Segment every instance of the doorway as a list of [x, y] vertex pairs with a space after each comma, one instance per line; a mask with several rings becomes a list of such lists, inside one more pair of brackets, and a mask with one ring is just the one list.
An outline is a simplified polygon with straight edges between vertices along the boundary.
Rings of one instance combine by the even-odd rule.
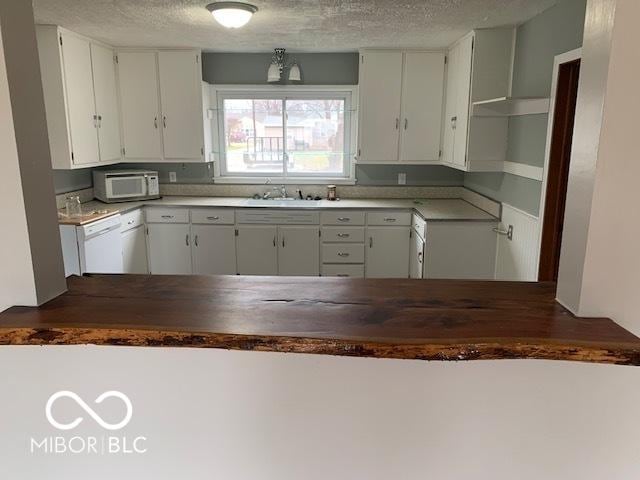
[[553, 124], [550, 140], [549, 156], [547, 166], [546, 188], [543, 185], [544, 203], [538, 277], [538, 281], [557, 281], [558, 275], [567, 190], [573, 135], [581, 60], [578, 58], [558, 65], [557, 69], [555, 99], [555, 106], [553, 110]]

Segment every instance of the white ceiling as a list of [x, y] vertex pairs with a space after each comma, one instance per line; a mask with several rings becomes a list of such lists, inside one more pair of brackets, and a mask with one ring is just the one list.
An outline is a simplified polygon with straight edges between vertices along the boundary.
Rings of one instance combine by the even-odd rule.
[[191, 46], [210, 51], [239, 51], [250, 52], [269, 51], [276, 47], [283, 47], [293, 51], [352, 51], [364, 47], [414, 47], [437, 48], [447, 46], [473, 28], [488, 27], [521, 23], [554, 4], [557, 0], [265, 0], [251, 1], [260, 8], [249, 24], [238, 30], [227, 30], [216, 23], [204, 6], [212, 0], [34, 0], [36, 22], [59, 25], [117, 46]]

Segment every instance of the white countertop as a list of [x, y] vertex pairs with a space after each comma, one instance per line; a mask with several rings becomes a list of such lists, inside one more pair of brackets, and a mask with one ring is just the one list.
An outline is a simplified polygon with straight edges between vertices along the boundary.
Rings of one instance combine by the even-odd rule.
[[337, 208], [354, 209], [413, 209], [427, 221], [498, 221], [496, 217], [484, 211], [461, 199], [344, 199], [336, 201], [323, 200], [310, 202], [309, 207], [298, 202], [294, 205], [287, 205], [265, 201], [264, 204], [248, 203], [248, 199], [243, 197], [206, 197], [184, 196], [165, 196], [160, 199], [106, 204], [96, 200], [82, 204], [83, 211], [102, 210], [109, 210], [115, 213], [122, 213], [145, 206], [186, 207], [219, 207], [238, 208], [331, 209]]

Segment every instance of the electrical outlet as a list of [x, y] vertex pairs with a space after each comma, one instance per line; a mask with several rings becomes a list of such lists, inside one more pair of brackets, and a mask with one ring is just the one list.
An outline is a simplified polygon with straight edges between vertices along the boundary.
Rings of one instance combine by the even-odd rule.
[[398, 173], [398, 185], [406, 185], [406, 173]]
[[169, 172], [169, 180], [172, 184], [173, 183], [177, 182], [177, 177], [176, 172]]

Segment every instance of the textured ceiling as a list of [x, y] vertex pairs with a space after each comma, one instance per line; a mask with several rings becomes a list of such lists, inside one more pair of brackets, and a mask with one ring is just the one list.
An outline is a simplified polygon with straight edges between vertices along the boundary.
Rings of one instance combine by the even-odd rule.
[[117, 46], [191, 46], [210, 51], [239, 51], [250, 52], [269, 51], [276, 47], [283, 47], [295, 51], [351, 51], [366, 47], [416, 47], [437, 48], [449, 45], [471, 29], [521, 23], [554, 4], [557, 0], [294, 0], [253, 0], [260, 9], [248, 25], [238, 30], [228, 30], [218, 25], [204, 8], [208, 1], [186, 0], [34, 0], [36, 22], [59, 25]]

